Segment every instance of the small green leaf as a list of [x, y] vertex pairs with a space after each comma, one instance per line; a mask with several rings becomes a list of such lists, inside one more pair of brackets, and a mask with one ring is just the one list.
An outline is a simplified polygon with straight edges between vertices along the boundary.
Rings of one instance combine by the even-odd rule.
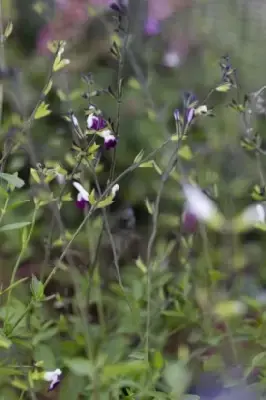
[[134, 78], [130, 78], [128, 82], [128, 86], [136, 90], [139, 90], [141, 87], [140, 83]]
[[129, 376], [140, 375], [144, 372], [149, 368], [148, 364], [144, 361], [133, 361], [131, 362], [123, 362], [109, 365], [105, 365], [103, 368], [103, 377], [108, 379], [117, 377], [118, 376]]
[[164, 364], [164, 359], [161, 353], [162, 352], [156, 351], [155, 351], [152, 358], [152, 362], [153, 366], [155, 369], [159, 369], [163, 368]]
[[138, 164], [142, 159], [144, 154], [144, 150], [142, 149], [137, 155], [134, 160], [133, 163], [134, 164]]
[[51, 110], [49, 110], [49, 105], [44, 102], [41, 102], [40, 106], [38, 108], [35, 113], [34, 118], [35, 120], [38, 119], [45, 117], [50, 114], [51, 114]]
[[22, 222], [18, 223], [14, 223], [5, 225], [1, 227], [0, 228], [0, 232], [8, 231], [13, 230], [20, 229], [26, 226], [31, 224], [31, 222]]
[[33, 275], [32, 277], [31, 286], [31, 292], [34, 299], [34, 300], [39, 301], [43, 299], [44, 297], [44, 286], [42, 282], [38, 280], [36, 276]]
[[148, 198], [145, 199], [145, 204], [149, 214], [152, 215], [153, 215], [154, 211], [154, 204], [150, 202]]
[[178, 151], [179, 156], [186, 160], [191, 160], [193, 158], [193, 154], [192, 154], [191, 150], [188, 145], [185, 145], [181, 147]]
[[53, 71], [55, 72], [63, 68], [70, 63], [70, 60], [66, 59], [62, 59], [61, 61], [61, 56], [58, 55], [55, 60], [53, 66]]
[[226, 92], [230, 90], [232, 86], [229, 82], [225, 83], [224, 83], [218, 86], [217, 86], [215, 90], [219, 92]]
[[5, 29], [4, 34], [5, 39], [7, 39], [11, 34], [13, 30], [13, 25], [12, 21], [9, 21]]
[[4, 334], [3, 332], [0, 332], [0, 347], [2, 348], [9, 349], [11, 347], [12, 343]]
[[30, 170], [30, 174], [34, 181], [39, 184], [41, 182], [40, 178], [36, 169], [32, 168]]
[[108, 206], [113, 203], [113, 199], [114, 199], [113, 195], [110, 195], [104, 199], [97, 204], [96, 208], [104, 208]]
[[144, 263], [140, 257], [138, 257], [138, 258], [135, 262], [137, 267], [144, 273], [148, 272], [147, 271], [147, 267]]
[[19, 188], [23, 187], [25, 183], [22, 179], [17, 176], [17, 173], [13, 174], [4, 173], [0, 172], [0, 178], [4, 179], [6, 181], [11, 185], [15, 187]]

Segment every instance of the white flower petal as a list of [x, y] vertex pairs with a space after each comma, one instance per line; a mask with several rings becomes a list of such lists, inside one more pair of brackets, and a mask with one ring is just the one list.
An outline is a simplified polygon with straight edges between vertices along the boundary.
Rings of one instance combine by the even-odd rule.
[[112, 188], [111, 191], [113, 198], [119, 190], [119, 184], [115, 184]]
[[258, 203], [257, 204], [253, 204], [247, 207], [243, 212], [241, 216], [242, 221], [246, 224], [250, 224], [249, 223], [253, 224], [260, 223], [264, 223], [265, 221], [265, 210], [262, 204]]
[[54, 382], [58, 381], [60, 376], [61, 376], [62, 372], [60, 369], [57, 369], [53, 371], [48, 371], [44, 372], [43, 379], [48, 382]]
[[81, 199], [77, 201], [80, 201], [82, 199], [86, 200], [84, 201], [89, 201], [89, 194], [82, 185], [78, 182], [73, 182], [73, 186], [76, 188], [79, 193], [81, 197]]
[[113, 135], [111, 130], [110, 129], [106, 129], [102, 131], [101, 134], [102, 137], [107, 140], [114, 138], [114, 135]]
[[194, 214], [197, 219], [203, 221], [209, 221], [220, 213], [215, 203], [211, 200], [195, 185], [187, 184], [183, 184], [183, 191], [185, 195], [188, 209], [192, 214]]
[[87, 119], [87, 127], [90, 129], [92, 127], [94, 118], [93, 114], [90, 114]]

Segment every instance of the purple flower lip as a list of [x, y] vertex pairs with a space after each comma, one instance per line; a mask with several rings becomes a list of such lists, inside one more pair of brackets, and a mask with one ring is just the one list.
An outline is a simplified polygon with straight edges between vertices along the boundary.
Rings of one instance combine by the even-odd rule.
[[107, 135], [106, 136], [104, 139], [104, 146], [106, 150], [108, 150], [116, 147], [117, 143], [117, 140], [115, 136], [111, 134]]
[[87, 120], [87, 124], [88, 128], [93, 130], [98, 131], [105, 129], [107, 127], [107, 123], [103, 117], [94, 115], [95, 114], [90, 114]]
[[76, 200], [76, 204], [77, 208], [78, 208], [82, 210], [84, 210], [85, 209], [88, 204], [89, 206], [89, 202], [84, 199], [79, 199], [81, 200]]
[[195, 215], [187, 210], [186, 210], [183, 215], [183, 228], [185, 232], [190, 233], [194, 233], [197, 229], [198, 225], [198, 221]]
[[79, 182], [73, 182], [73, 186], [77, 189], [78, 193], [77, 195], [76, 206], [80, 209], [84, 209], [87, 205], [91, 204], [89, 202], [89, 194]]

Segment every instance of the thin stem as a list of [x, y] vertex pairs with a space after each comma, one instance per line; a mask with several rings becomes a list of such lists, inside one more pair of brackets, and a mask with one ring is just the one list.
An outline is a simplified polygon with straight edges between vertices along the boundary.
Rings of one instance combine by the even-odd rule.
[[[73, 234], [71, 238], [65, 247], [61, 255], [59, 260], [62, 261], [75, 239], [81, 231], [97, 207], [100, 201], [109, 193], [112, 186], [117, 183], [126, 176], [133, 171], [139, 167], [142, 163], [147, 161], [153, 157], [157, 153], [162, 150], [163, 147], [170, 142], [171, 142], [171, 138], [167, 139], [160, 147], [154, 150], [146, 157], [137, 163], [133, 164], [125, 170], [118, 176], [114, 180], [103, 192], [94, 205], [92, 205], [89, 211], [79, 226]], [[56, 272], [59, 267], [55, 266], [46, 280], [44, 284], [45, 286], [48, 284], [52, 277]]]

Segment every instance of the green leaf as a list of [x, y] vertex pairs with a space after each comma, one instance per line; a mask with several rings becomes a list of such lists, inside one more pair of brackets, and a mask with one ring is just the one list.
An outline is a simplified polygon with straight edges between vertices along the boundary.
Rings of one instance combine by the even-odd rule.
[[145, 199], [145, 203], [148, 213], [151, 215], [153, 215], [154, 211], [154, 204], [150, 202], [148, 198]]
[[39, 184], [41, 182], [40, 178], [36, 169], [32, 168], [30, 170], [30, 174], [34, 181]]
[[217, 86], [215, 90], [219, 92], [226, 92], [230, 90], [232, 86], [229, 82], [228, 83], [224, 83], [218, 86]]
[[11, 34], [13, 30], [13, 25], [12, 21], [9, 21], [5, 29], [4, 34], [4, 38], [7, 39]]
[[164, 364], [164, 359], [161, 352], [157, 351], [155, 351], [152, 358], [152, 362], [153, 366], [155, 369], [159, 369], [163, 368]]
[[144, 154], [144, 150], [142, 149], [137, 155], [134, 160], [133, 163], [134, 164], [138, 164], [142, 159]]
[[0, 228], [0, 232], [8, 231], [13, 230], [20, 229], [26, 226], [31, 224], [31, 222], [22, 222], [18, 223], [14, 223], [5, 225], [1, 227]]
[[4, 334], [3, 332], [0, 332], [0, 347], [2, 348], [9, 349], [11, 347], [12, 343]]
[[100, 208], [104, 208], [108, 206], [113, 203], [113, 199], [114, 199], [113, 195], [110, 195], [103, 200], [98, 203], [96, 207], [97, 209]]
[[42, 282], [38, 280], [36, 276], [33, 275], [32, 277], [31, 286], [31, 292], [33, 296], [34, 300], [39, 301], [43, 299], [44, 297], [44, 286]]
[[36, 120], [44, 117], [50, 114], [51, 112], [51, 110], [49, 110], [49, 105], [44, 102], [41, 102], [41, 103], [37, 109], [34, 115], [34, 119]]
[[34, 350], [34, 359], [36, 363], [38, 363], [42, 362], [42, 365], [45, 370], [52, 370], [56, 369], [56, 360], [54, 355], [49, 344], [38, 344], [36, 348]]
[[149, 367], [147, 363], [144, 361], [133, 361], [129, 362], [123, 362], [109, 365], [105, 365], [103, 368], [103, 377], [108, 379], [117, 377], [118, 376], [129, 376], [142, 374], [143, 372], [147, 371]]
[[93, 376], [94, 372], [94, 368], [93, 363], [89, 360], [84, 358], [78, 357], [76, 358], [64, 359], [64, 362], [71, 372], [78, 376]]
[[191, 150], [188, 145], [185, 145], [181, 147], [178, 151], [179, 156], [184, 159], [187, 160], [191, 160], [193, 158], [193, 154], [192, 154]]
[[55, 60], [53, 66], [53, 71], [55, 72], [63, 68], [70, 63], [70, 60], [66, 59], [62, 59], [61, 61], [61, 56], [58, 55]]
[[164, 378], [167, 383], [170, 387], [175, 396], [175, 398], [178, 398], [186, 392], [187, 387], [188, 387], [190, 382], [191, 376], [186, 366], [181, 362], [177, 362], [175, 363], [169, 363], [165, 369], [164, 372]]
[[17, 173], [13, 174], [4, 173], [0, 172], [0, 178], [4, 179], [6, 181], [11, 185], [15, 187], [19, 188], [23, 187], [25, 183], [22, 179], [17, 176]]

